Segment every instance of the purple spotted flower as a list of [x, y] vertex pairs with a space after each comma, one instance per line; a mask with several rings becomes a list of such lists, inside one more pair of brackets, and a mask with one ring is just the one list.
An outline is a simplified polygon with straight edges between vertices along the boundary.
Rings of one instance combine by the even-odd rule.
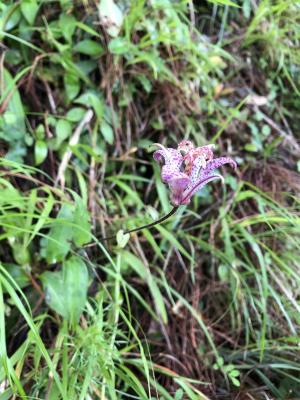
[[235, 161], [228, 157], [222, 157], [213, 159], [213, 145], [209, 145], [195, 148], [191, 141], [185, 141], [180, 142], [177, 149], [167, 148], [160, 144], [156, 144], [159, 148], [153, 155], [154, 159], [162, 164], [161, 175], [162, 181], [169, 186], [171, 194], [171, 203], [175, 206], [184, 205], [189, 203], [192, 196], [200, 190], [208, 183], [216, 179], [221, 179], [223, 182], [223, 177], [213, 171], [226, 164], [230, 164], [233, 168], [237, 168]]

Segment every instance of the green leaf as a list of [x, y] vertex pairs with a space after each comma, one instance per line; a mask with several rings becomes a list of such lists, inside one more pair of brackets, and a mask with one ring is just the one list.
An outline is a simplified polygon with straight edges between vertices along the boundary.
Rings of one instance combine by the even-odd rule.
[[35, 165], [39, 165], [46, 159], [48, 151], [48, 147], [46, 142], [42, 140], [37, 140], [35, 144], [34, 152], [35, 154]]
[[234, 386], [239, 387], [240, 387], [240, 382], [237, 378], [233, 377], [231, 377], [231, 380]]
[[271, 129], [269, 125], [264, 124], [262, 128], [262, 133], [265, 137], [269, 136], [270, 132], [271, 134]]
[[4, 262], [3, 266], [4, 268], [10, 275], [18, 285], [21, 288], [27, 287], [30, 282], [30, 281], [27, 274], [26, 274], [24, 270], [20, 265], [9, 263], [5, 264]]
[[5, 188], [1, 183], [0, 188], [1, 193], [0, 200], [0, 207], [6, 206], [7, 205], [18, 208], [21, 210], [24, 208], [25, 202], [25, 198], [21, 195], [17, 189], [12, 186], [9, 182], [4, 181], [3, 184], [4, 182]]
[[128, 233], [125, 234], [123, 230], [119, 230], [116, 237], [118, 246], [121, 248], [124, 248], [128, 242], [130, 238], [130, 234]]
[[63, 205], [54, 221], [47, 238], [43, 242], [43, 248], [42, 256], [45, 257], [49, 264], [63, 261], [69, 252], [71, 247], [71, 241], [78, 247], [80, 247], [91, 240], [91, 231], [90, 216], [86, 207], [83, 201], [77, 193], [73, 192], [72, 193], [76, 204], [63, 204]]
[[74, 224], [72, 236], [74, 242], [77, 247], [81, 247], [91, 241], [91, 230], [90, 215], [88, 211], [86, 206], [81, 198], [77, 193], [73, 192], [73, 196], [75, 200], [75, 206], [73, 222]]
[[75, 31], [77, 22], [75, 17], [72, 15], [67, 14], [65, 13], [61, 13], [59, 19], [59, 26], [62, 33], [65, 39], [69, 42], [73, 41], [72, 40], [72, 37]]
[[183, 388], [179, 388], [178, 390], [177, 388], [175, 395], [174, 400], [182, 400], [184, 393], [182, 389]]
[[70, 101], [74, 99], [78, 94], [80, 90], [80, 82], [79, 77], [74, 74], [68, 73], [67, 72], [64, 76], [64, 84], [68, 101]]
[[23, 162], [23, 158], [26, 153], [25, 134], [26, 136], [25, 114], [19, 92], [15, 82], [17, 78], [13, 79], [9, 72], [5, 69], [3, 69], [3, 74], [2, 85], [0, 85], [0, 104], [7, 99], [8, 103], [5, 112], [0, 120], [1, 127], [0, 132], [0, 137], [8, 143], [9, 143], [9, 150], [4, 158], [18, 162]]
[[84, 308], [87, 299], [88, 279], [88, 273], [86, 265], [82, 259], [76, 256], [72, 256], [71, 258], [63, 263], [62, 270], [58, 272], [50, 272], [48, 271], [41, 275], [41, 279], [46, 293], [45, 298], [47, 303], [52, 309], [70, 322], [73, 327], [78, 323], [81, 314]]
[[38, 4], [36, 0], [22, 0], [20, 7], [21, 7], [21, 11], [23, 15], [29, 24], [29, 25], [33, 25], [33, 24], [39, 8]]
[[108, 46], [109, 51], [113, 54], [121, 55], [129, 52], [131, 48], [131, 44], [124, 38], [123, 38], [119, 37], [121, 38], [116, 38], [111, 40]]
[[72, 125], [68, 120], [60, 119], [57, 123], [55, 128], [56, 136], [56, 145], [59, 147], [61, 143], [70, 137], [72, 132]]
[[60, 210], [48, 235], [45, 241], [43, 239], [42, 243], [44, 248], [43, 255], [46, 259], [49, 264], [50, 264], [62, 261], [66, 256], [70, 250], [73, 230], [72, 226], [74, 214], [74, 206], [70, 204], [64, 204]]
[[110, 144], [113, 144], [114, 138], [114, 133], [112, 128], [110, 124], [109, 124], [104, 120], [103, 119], [100, 126], [100, 130], [106, 142]]
[[235, 369], [233, 369], [230, 373], [230, 377], [238, 377], [240, 375], [240, 371]]
[[246, 151], [251, 152], [257, 152], [258, 150], [257, 145], [253, 143], [249, 143], [244, 146], [244, 147]]
[[69, 121], [73, 122], [77, 122], [81, 120], [85, 114], [86, 112], [86, 110], [80, 107], [75, 107], [71, 109], [70, 109], [67, 114], [66, 116]]
[[93, 40], [89, 39], [85, 39], [76, 44], [73, 48], [74, 51], [80, 53], [87, 55], [94, 56], [100, 56], [104, 51], [102, 46], [97, 42]]
[[87, 91], [87, 92], [83, 94], [78, 98], [75, 101], [75, 102], [86, 106], [93, 107], [93, 108], [98, 119], [100, 121], [102, 120], [104, 113], [104, 102], [101, 96], [98, 94], [92, 91]]
[[13, 256], [15, 261], [20, 265], [24, 266], [30, 264], [30, 254], [29, 249], [24, 247], [23, 243], [21, 243], [18, 241], [12, 241], [11, 244]]
[[[0, 4], [0, 11], [1, 9], [0, 18], [0, 30], [3, 31], [8, 31], [15, 27], [19, 24], [21, 16], [21, 11], [20, 13], [19, 7], [16, 8], [13, 3], [10, 5], [5, 5], [5, 1], [1, 1]], [[0, 38], [2, 39], [3, 35], [2, 31], [1, 34]]]

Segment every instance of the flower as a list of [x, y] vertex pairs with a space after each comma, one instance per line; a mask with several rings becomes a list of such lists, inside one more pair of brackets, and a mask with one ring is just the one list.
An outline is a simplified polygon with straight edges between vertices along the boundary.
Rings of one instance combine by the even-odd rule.
[[208, 145], [195, 148], [191, 141], [185, 140], [179, 143], [177, 149], [167, 148], [160, 144], [154, 144], [160, 148], [154, 152], [153, 157], [157, 162], [162, 163], [161, 176], [163, 182], [169, 185], [171, 193], [171, 203], [175, 206], [189, 204], [191, 197], [208, 183], [216, 179], [224, 180], [222, 176], [213, 171], [226, 164], [230, 164], [233, 168], [237, 168], [234, 160], [228, 157], [222, 157], [214, 159], [213, 151], [214, 145]]

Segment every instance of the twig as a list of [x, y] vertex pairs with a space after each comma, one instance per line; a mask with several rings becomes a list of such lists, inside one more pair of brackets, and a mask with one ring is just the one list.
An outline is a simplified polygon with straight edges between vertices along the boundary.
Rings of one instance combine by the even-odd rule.
[[[93, 116], [93, 112], [90, 108], [84, 116], [82, 120], [78, 125], [69, 141], [69, 146], [75, 146], [78, 142], [81, 134], [85, 126], [86, 125], [90, 122]], [[65, 152], [65, 153], [59, 167], [57, 176], [55, 182], [55, 186], [57, 186], [60, 180], [62, 188], [64, 188], [65, 184], [65, 180], [64, 175], [65, 171], [72, 156], [72, 150], [70, 149]]]

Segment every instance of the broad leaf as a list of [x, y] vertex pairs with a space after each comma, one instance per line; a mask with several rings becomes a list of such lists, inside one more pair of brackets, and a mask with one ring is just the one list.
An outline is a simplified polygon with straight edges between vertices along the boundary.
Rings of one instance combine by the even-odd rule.
[[103, 48], [100, 43], [97, 42], [93, 40], [88, 39], [84, 40], [83, 40], [76, 44], [73, 48], [74, 51], [80, 53], [87, 55], [94, 56], [99, 56], [104, 53], [103, 52]]
[[48, 271], [42, 274], [41, 278], [45, 291], [47, 304], [56, 312], [69, 321], [73, 326], [77, 324], [86, 302], [88, 285], [88, 273], [86, 265], [82, 259], [76, 256], [72, 256], [71, 258], [63, 263], [62, 270], [57, 272], [52, 272]]
[[35, 165], [39, 165], [46, 159], [48, 152], [48, 147], [46, 142], [42, 140], [37, 140], [35, 144], [35, 150], [34, 148], [35, 156]]
[[75, 17], [72, 15], [67, 14], [65, 13], [61, 13], [59, 19], [59, 25], [62, 33], [65, 38], [68, 42], [71, 42], [73, 34], [74, 34], [76, 27], [77, 22]]
[[123, 230], [119, 230], [117, 233], [116, 240], [117, 238], [117, 243], [120, 248], [124, 248], [128, 242], [130, 238], [130, 234], [128, 233], [124, 233], [124, 231]]
[[39, 8], [37, 1], [38, 0], [22, 0], [20, 5], [22, 13], [29, 24], [29, 25], [33, 25], [33, 24]]
[[107, 143], [112, 144], [113, 144], [114, 138], [114, 133], [112, 128], [111, 125], [104, 120], [103, 119], [100, 126], [100, 130], [103, 136], [103, 137]]
[[49, 264], [50, 264], [62, 261], [66, 256], [70, 250], [73, 230], [72, 224], [73, 220], [74, 210], [74, 206], [70, 204], [64, 204], [60, 210], [48, 235], [45, 241], [43, 239], [43, 244], [45, 248], [44, 252], [44, 256]]
[[47, 238], [42, 240], [43, 247], [42, 256], [45, 257], [48, 263], [55, 263], [63, 261], [70, 251], [72, 241], [78, 248], [92, 240], [91, 239], [91, 230], [90, 217], [87, 209], [81, 198], [74, 192], [73, 196], [75, 200], [75, 204], [65, 204], [63, 205], [54, 221]]
[[82, 199], [75, 193], [72, 194], [75, 200], [75, 207], [74, 211], [73, 224], [74, 222], [72, 237], [73, 235], [73, 240], [76, 246], [80, 247], [90, 242], [91, 238], [91, 230], [90, 215]]
[[129, 52], [131, 48], [131, 44], [124, 38], [119, 37], [111, 40], [108, 46], [109, 50], [111, 53], [119, 55], [124, 54]]

